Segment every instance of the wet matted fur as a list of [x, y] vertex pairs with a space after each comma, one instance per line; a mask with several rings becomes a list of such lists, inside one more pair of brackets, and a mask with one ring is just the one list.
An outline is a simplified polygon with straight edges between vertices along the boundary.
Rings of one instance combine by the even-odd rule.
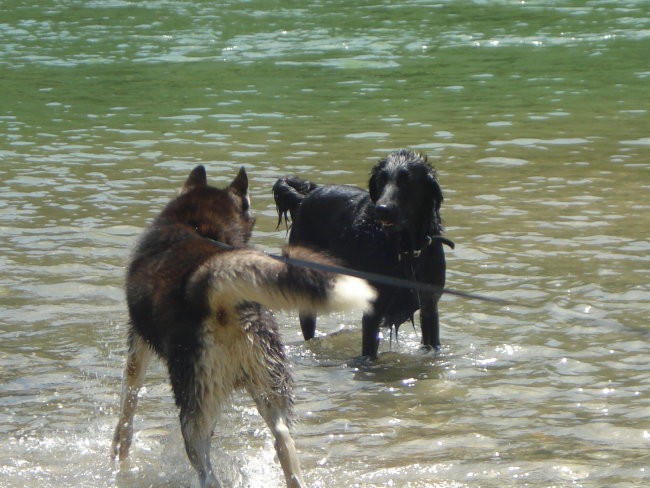
[[[266, 307], [321, 311], [367, 308], [376, 293], [364, 280], [293, 267], [247, 246], [254, 224], [249, 207], [247, 175], [243, 167], [227, 189], [219, 189], [208, 185], [205, 169], [200, 165], [191, 172], [178, 197], [172, 200], [144, 233], [135, 249], [127, 271], [126, 292], [130, 321], [120, 416], [113, 439], [112, 450], [113, 457], [126, 458], [132, 441], [134, 415], [147, 364], [154, 354], [166, 363], [175, 400], [180, 412], [181, 428], [189, 460], [197, 472], [202, 487], [219, 487], [210, 462], [210, 440], [220, 409], [235, 389], [243, 388], [248, 391], [274, 436], [276, 449], [288, 486], [294, 488], [301, 486], [301, 470], [289, 429], [292, 415], [292, 382], [289, 365], [274, 317]], [[331, 262], [319, 254], [299, 246], [285, 249], [285, 256], [327, 264]]]
[[[346, 185], [317, 185], [294, 176], [281, 177], [274, 185], [273, 190], [278, 212], [278, 225], [290, 215], [292, 222], [289, 240], [290, 245], [302, 245], [328, 252], [351, 268], [431, 284], [438, 288], [439, 292], [425, 292], [377, 284], [378, 294], [372, 310], [365, 313], [362, 319], [362, 355], [373, 358], [377, 355], [380, 325], [398, 327], [420, 309], [422, 344], [426, 347], [440, 346], [438, 302], [445, 284], [446, 265], [443, 244], [453, 246], [452, 242], [442, 237], [443, 229], [440, 213], [443, 196], [435, 170], [428, 162], [426, 156], [409, 150], [400, 150], [389, 154], [372, 168], [369, 183], [369, 191]], [[300, 314], [301, 329], [306, 340], [314, 337], [317, 317], [304, 309]]]

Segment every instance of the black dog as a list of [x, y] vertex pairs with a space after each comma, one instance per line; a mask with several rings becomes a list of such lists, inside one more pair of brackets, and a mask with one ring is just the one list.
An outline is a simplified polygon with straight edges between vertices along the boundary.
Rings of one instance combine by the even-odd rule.
[[[364, 313], [362, 321], [362, 355], [372, 358], [377, 356], [380, 325], [397, 328], [407, 320], [413, 321], [414, 312], [420, 308], [422, 343], [425, 347], [437, 348], [440, 344], [438, 302], [445, 284], [446, 265], [443, 244], [454, 247], [454, 243], [442, 236], [443, 229], [440, 211], [443, 197], [436, 173], [425, 156], [409, 150], [399, 150], [388, 155], [372, 168], [368, 191], [345, 185], [332, 185], [318, 186], [293, 176], [281, 178], [274, 184], [273, 191], [278, 213], [278, 227], [284, 217], [286, 223], [291, 215], [292, 225], [289, 240], [290, 244], [299, 244], [330, 253], [352, 269], [386, 275], [431, 284], [440, 291], [425, 292], [374, 283], [379, 292], [372, 311]], [[301, 311], [300, 321], [304, 339], [309, 340], [315, 336], [316, 315]]]

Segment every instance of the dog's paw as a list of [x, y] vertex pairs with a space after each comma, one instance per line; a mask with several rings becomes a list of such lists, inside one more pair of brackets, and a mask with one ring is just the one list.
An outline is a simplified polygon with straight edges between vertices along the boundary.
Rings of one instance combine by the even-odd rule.
[[291, 481], [289, 487], [290, 488], [303, 488], [304, 486], [295, 474], [291, 475]]
[[357, 356], [348, 361], [347, 366], [354, 368], [363, 368], [371, 366], [375, 364], [378, 358], [366, 355], [361, 356]]

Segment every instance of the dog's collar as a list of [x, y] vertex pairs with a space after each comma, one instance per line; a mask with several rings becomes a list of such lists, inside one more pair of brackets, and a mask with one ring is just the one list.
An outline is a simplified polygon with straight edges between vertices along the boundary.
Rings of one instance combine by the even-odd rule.
[[432, 244], [433, 240], [431, 236], [427, 235], [425, 238], [423, 246], [419, 249], [409, 250], [410, 251], [405, 251], [398, 253], [398, 260], [401, 261], [408, 258], [415, 259], [419, 258], [424, 250]]
[[447, 245], [448, 245], [452, 250], [455, 246], [454, 242], [442, 236], [433, 236], [427, 235], [425, 237], [425, 241], [423, 245], [420, 249], [405, 251], [398, 253], [398, 260], [401, 261], [404, 259], [415, 259], [419, 258], [424, 251], [435, 241], [439, 241]]

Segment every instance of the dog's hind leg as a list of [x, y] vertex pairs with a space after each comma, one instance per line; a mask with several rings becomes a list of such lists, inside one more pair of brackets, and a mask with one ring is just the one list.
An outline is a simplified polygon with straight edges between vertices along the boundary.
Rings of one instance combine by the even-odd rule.
[[[214, 474], [210, 460], [210, 452], [211, 436], [223, 402], [232, 389], [232, 380], [220, 370], [221, 350], [212, 342], [204, 343], [203, 347], [191, 349], [193, 345], [178, 340], [170, 352], [167, 364], [176, 403], [180, 409], [180, 426], [188, 459], [198, 475], [201, 488], [220, 488], [221, 486]], [[208, 332], [206, 340], [212, 338]]]
[[188, 457], [192, 465], [198, 474], [201, 488], [221, 488], [221, 485], [214, 475], [210, 460], [210, 453], [211, 437], [212, 431], [216, 422], [217, 414], [216, 410], [211, 413], [199, 408], [188, 407], [186, 408], [181, 408], [180, 418], [181, 428]]
[[266, 422], [270, 429], [275, 439], [275, 449], [285, 476], [288, 488], [303, 488], [302, 474], [294, 442], [290, 434], [288, 414], [290, 410], [290, 400], [287, 396], [277, 395], [254, 395], [251, 391], [251, 394], [254, 398], [259, 412]]
[[138, 399], [138, 393], [143, 384], [146, 368], [153, 352], [140, 336], [130, 333], [128, 354], [124, 371], [121, 401], [120, 416], [114, 434], [112, 445], [112, 458], [119, 457], [120, 461], [126, 458], [132, 441], [133, 429], [133, 421]]
[[315, 337], [316, 323], [316, 316], [309, 313], [299, 312], [299, 317], [301, 328], [303, 336], [306, 341], [311, 339]]

